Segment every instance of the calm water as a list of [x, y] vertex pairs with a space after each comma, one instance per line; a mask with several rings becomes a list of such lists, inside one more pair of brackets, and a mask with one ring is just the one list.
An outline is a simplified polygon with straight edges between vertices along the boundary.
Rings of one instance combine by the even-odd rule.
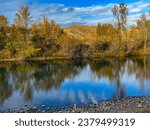
[[6, 111], [10, 109], [26, 108], [26, 106], [31, 107], [36, 106], [34, 107], [40, 108], [44, 105], [51, 108], [59, 108], [72, 106], [75, 104], [79, 105], [91, 103], [97, 103], [103, 100], [109, 100], [127, 97], [128, 96], [150, 96], [150, 57], [145, 57], [143, 58], [132, 58], [118, 59], [112, 58], [96, 60], [88, 62], [78, 61], [60, 61], [38, 62], [18, 62], [16, 63], [0, 62], [0, 110]]

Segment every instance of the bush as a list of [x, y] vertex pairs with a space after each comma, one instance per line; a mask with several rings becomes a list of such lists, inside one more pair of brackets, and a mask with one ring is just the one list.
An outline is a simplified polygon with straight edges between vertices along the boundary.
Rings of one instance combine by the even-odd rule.
[[95, 43], [94, 44], [94, 50], [100, 52], [98, 51], [103, 52], [104, 52], [109, 49], [110, 45], [110, 43], [108, 42], [97, 42]]
[[10, 51], [5, 49], [5, 50], [0, 51], [0, 59], [10, 59], [11, 57], [11, 52]]
[[76, 44], [76, 46], [72, 49], [71, 53], [71, 57], [74, 58], [90, 58], [92, 55], [92, 50], [89, 45], [84, 44], [80, 43], [81, 44]]
[[20, 49], [21, 51], [22, 46], [24, 43], [20, 41], [11, 41], [13, 42], [8, 42], [5, 47], [5, 49], [9, 50], [11, 53], [12, 57], [16, 57], [19, 53]]
[[36, 56], [36, 54], [40, 49], [39, 48], [35, 48], [34, 46], [27, 44], [23, 43], [25, 42], [18, 41], [14, 41], [12, 42], [8, 42], [5, 47], [5, 49], [9, 51], [11, 56], [11, 57], [16, 58], [21, 58], [19, 57], [24, 58], [26, 58], [34, 56]]
[[22, 51], [21, 50], [18, 56], [18, 57], [29, 58], [35, 56], [37, 55], [35, 54], [39, 53], [37, 52], [41, 50], [38, 48], [36, 48], [32, 46], [26, 46], [24, 50], [23, 48]]

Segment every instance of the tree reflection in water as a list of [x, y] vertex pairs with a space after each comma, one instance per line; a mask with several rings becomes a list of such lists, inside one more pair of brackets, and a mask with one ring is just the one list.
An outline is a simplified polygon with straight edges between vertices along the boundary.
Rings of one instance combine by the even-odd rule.
[[[107, 79], [109, 83], [114, 90], [112, 94], [112, 99], [124, 98], [131, 95], [127, 93], [129, 90], [128, 83], [133, 81], [124, 82], [123, 79], [128, 79], [127, 75], [132, 77], [135, 76], [137, 82], [139, 82], [138, 86], [140, 86], [141, 93], [148, 88], [148, 84], [150, 80], [150, 62], [149, 57], [137, 57], [139, 58], [133, 57], [135, 58], [108, 58], [96, 60], [88, 61], [80, 61], [82, 60], [74, 61], [70, 61], [62, 60], [64, 61], [59, 60], [40, 62], [8, 62], [0, 63], [0, 104], [2, 105], [7, 99], [11, 98], [12, 94], [17, 91], [24, 97], [25, 102], [28, 101], [32, 102], [34, 97], [34, 93], [37, 93], [41, 91], [47, 93], [54, 89], [60, 89], [65, 81], [71, 81], [80, 78], [84, 71], [86, 77], [86, 73], [91, 75], [92, 77], [90, 81], [86, 80], [82, 81], [88, 84], [90, 82], [96, 83], [96, 79], [100, 80], [104, 78]], [[80, 91], [80, 97], [81, 95], [80, 89], [74, 91]], [[95, 96], [96, 96], [101, 92], [97, 92]], [[95, 86], [91, 89], [97, 89]], [[137, 94], [134, 92], [133, 96]], [[73, 90], [78, 88], [72, 88]], [[81, 77], [84, 79], [84, 76]], [[84, 94], [84, 91], [81, 92]], [[107, 95], [107, 92], [104, 94]], [[80, 87], [79, 85], [78, 83], [78, 87]], [[104, 87], [106, 86], [101, 86]]]

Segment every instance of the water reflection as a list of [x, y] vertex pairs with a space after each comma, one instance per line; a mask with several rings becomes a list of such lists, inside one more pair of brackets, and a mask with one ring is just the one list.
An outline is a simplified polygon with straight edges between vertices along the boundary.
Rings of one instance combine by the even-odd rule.
[[31, 107], [35, 106], [40, 108], [44, 104], [52, 108], [67, 107], [74, 104], [95, 103], [99, 102], [102, 100], [107, 100], [114, 99], [123, 98], [127, 96], [150, 96], [150, 62], [149, 57], [139, 57], [137, 58], [122, 58], [118, 59], [114, 58], [109, 58], [90, 61], [89, 62], [83, 61], [61, 61], [37, 62], [21, 62], [13, 63], [9, 62], [0, 63], [0, 110], [3, 110], [15, 107], [16, 108], [21, 108], [26, 104]]

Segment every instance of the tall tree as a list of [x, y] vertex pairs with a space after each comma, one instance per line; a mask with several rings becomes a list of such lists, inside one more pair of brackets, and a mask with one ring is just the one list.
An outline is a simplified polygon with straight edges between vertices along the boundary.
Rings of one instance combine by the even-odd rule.
[[126, 4], [125, 3], [121, 3], [118, 5], [114, 5], [113, 9], [112, 7], [112, 12], [115, 17], [117, 20], [117, 28], [119, 31], [119, 44], [121, 43], [122, 37], [122, 33], [121, 35], [123, 29], [124, 31], [125, 27], [125, 26], [127, 22], [128, 9]]
[[[147, 14], [142, 14], [140, 18], [140, 20], [138, 20], [137, 24], [139, 28], [144, 36], [144, 54], [146, 54], [147, 48], [148, 35], [150, 32], [150, 19], [145, 15]], [[149, 15], [150, 17], [150, 12]]]
[[7, 26], [8, 28], [7, 24], [8, 26], [8, 21], [6, 17], [2, 15], [0, 15], [0, 50], [2, 50], [3, 49], [5, 44], [7, 40]]
[[28, 6], [20, 6], [20, 8], [18, 12], [16, 13], [14, 22], [16, 26], [20, 26], [18, 27], [22, 26], [20, 27], [25, 30], [23, 32], [25, 37], [25, 42], [28, 43], [29, 31], [29, 24], [31, 23], [31, 19], [32, 17]]
[[19, 13], [16, 13], [14, 21], [14, 25], [18, 27], [21, 27], [21, 17]]
[[8, 23], [8, 21], [6, 17], [2, 15], [0, 15], [0, 26], [6, 26]]

